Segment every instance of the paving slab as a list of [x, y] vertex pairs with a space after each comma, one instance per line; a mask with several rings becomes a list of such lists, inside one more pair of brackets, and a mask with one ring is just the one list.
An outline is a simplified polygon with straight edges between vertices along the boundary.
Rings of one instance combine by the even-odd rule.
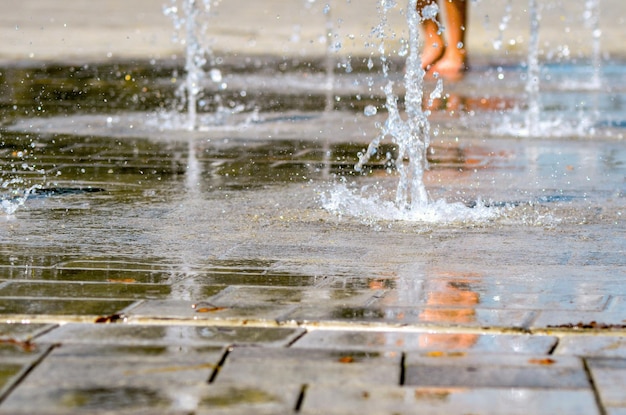
[[29, 339], [22, 341], [15, 338], [5, 338], [0, 341], [0, 400], [4, 398], [19, 382], [28, 372], [32, 365], [41, 360], [50, 351], [50, 346], [44, 345], [37, 345], [30, 343]]
[[169, 326], [161, 325], [106, 324], [66, 324], [45, 334], [36, 340], [40, 342], [69, 344], [78, 343], [145, 345], [179, 345], [183, 346], [206, 345], [224, 346], [236, 344], [261, 345], [276, 347], [288, 345], [303, 333], [303, 329], [285, 328], [263, 328], [234, 326], [218, 327], [174, 325]]
[[135, 346], [99, 346], [95, 348], [91, 345], [63, 345], [55, 349], [34, 371], [2, 404], [3, 410], [9, 413], [34, 413], [42, 410], [47, 413], [113, 412], [128, 413], [138, 411], [185, 411], [194, 405], [195, 389], [205, 384], [223, 354], [222, 349], [166, 347], [162, 348]]
[[579, 336], [573, 335], [561, 337], [554, 353], [560, 355], [572, 355], [594, 357], [603, 357], [626, 358], [626, 337], [618, 335], [614, 336], [608, 336], [601, 333], [596, 333], [589, 336]]
[[216, 383], [206, 386], [199, 391], [199, 400], [196, 414], [226, 414], [230, 415], [261, 414], [293, 413], [298, 403], [302, 388], [301, 384], [291, 383], [249, 382], [240, 379], [234, 383]]
[[314, 385], [308, 389], [300, 412], [304, 414], [387, 414], [391, 413], [412, 414], [418, 407], [421, 414], [466, 414], [470, 413], [493, 414], [555, 414], [599, 414], [593, 394], [587, 390], [550, 390], [515, 388], [441, 388], [399, 387], [355, 387], [347, 386], [343, 388], [330, 387], [325, 385]]
[[295, 321], [303, 323], [318, 321], [341, 323], [356, 322], [376, 324], [435, 326], [446, 326], [484, 328], [525, 328], [535, 315], [530, 311], [486, 309], [482, 308], [422, 307], [418, 305], [414, 307], [377, 307], [375, 300], [372, 305], [367, 307], [330, 307], [326, 309], [310, 306], [300, 306], [283, 318], [287, 321]]
[[76, 299], [58, 298], [54, 299], [46, 298], [26, 297], [24, 298], [4, 298], [0, 307], [0, 313], [10, 317], [8, 319], [26, 320], [51, 316], [60, 316], [58, 315], [73, 316], [79, 320], [89, 320], [93, 321], [101, 316], [111, 315], [120, 312], [135, 302], [133, 301], [113, 299], [109, 300], [101, 299]]
[[55, 327], [55, 324], [22, 324], [0, 323], [0, 342], [28, 342], [38, 335]]
[[435, 352], [428, 354], [407, 353], [405, 361], [405, 367], [404, 384], [414, 386], [455, 387], [468, 387], [473, 388], [482, 387], [562, 389], [592, 389], [587, 374], [580, 359], [573, 357], [564, 357], [554, 358], [543, 355], [527, 356], [518, 354], [506, 355], [491, 353], [489, 355]]
[[626, 359], [610, 358], [591, 358], [586, 361], [588, 366], [602, 403], [607, 408], [618, 409], [622, 411], [626, 408], [626, 390], [624, 386], [626, 383]]
[[242, 382], [267, 383], [276, 385], [283, 384], [289, 385], [332, 384], [343, 385], [356, 383], [390, 385], [396, 384], [400, 381], [401, 371], [401, 354], [397, 353], [365, 352], [361, 351], [337, 350], [303, 349], [234, 348], [229, 354], [215, 381], [218, 384], [225, 383], [236, 384]]
[[313, 348], [339, 350], [345, 349], [400, 352], [405, 351], [421, 351], [425, 350], [438, 351], [466, 351], [492, 353], [502, 353], [513, 352], [525, 354], [546, 354], [553, 348], [557, 341], [557, 337], [507, 334], [482, 334], [474, 332], [430, 332], [426, 329], [422, 332], [415, 332], [387, 330], [360, 330], [339, 329], [335, 330], [313, 330], [294, 343], [292, 347]]
[[176, 320], [213, 321], [237, 321], [241, 323], [252, 320], [258, 323], [266, 322], [270, 325], [275, 325], [278, 320], [293, 311], [294, 305], [253, 305], [243, 304], [233, 307], [222, 305], [218, 305], [216, 301], [210, 300], [189, 301], [177, 300], [167, 300], [161, 301], [144, 301], [124, 314], [130, 322], [142, 322]]

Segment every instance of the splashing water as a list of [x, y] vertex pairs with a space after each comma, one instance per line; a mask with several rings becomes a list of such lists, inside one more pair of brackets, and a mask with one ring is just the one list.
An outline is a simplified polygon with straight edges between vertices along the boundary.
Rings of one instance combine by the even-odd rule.
[[540, 81], [540, 74], [541, 70], [538, 57], [539, 53], [539, 24], [541, 17], [540, 11], [538, 8], [536, 0], [529, 0], [530, 28], [530, 37], [528, 49], [527, 66], [528, 64], [527, 75], [527, 82], [525, 88], [527, 96], [528, 106], [526, 121], [529, 136], [538, 136], [540, 133], [540, 99], [539, 95]]
[[499, 50], [502, 49], [504, 32], [508, 26], [509, 23], [512, 17], [512, 0], [508, 0], [505, 6], [504, 14], [498, 26], [498, 34], [492, 43], [495, 50]]
[[[517, 113], [504, 114], [500, 123], [495, 124], [491, 130], [496, 135], [511, 135], [519, 137], [554, 137], [587, 136], [594, 133], [597, 115], [584, 114], [582, 105], [579, 112], [574, 118], [563, 115], [555, 116], [550, 119], [542, 118], [541, 87], [541, 78], [543, 69], [539, 59], [539, 35], [542, 10], [542, 4], [534, 0], [529, 0], [528, 9], [530, 24], [529, 44], [527, 53], [525, 89], [527, 105], [525, 113]], [[602, 86], [601, 73], [601, 58], [600, 43], [601, 31], [599, 27], [599, 0], [586, 0], [583, 16], [585, 24], [591, 29], [593, 46], [591, 60], [593, 71], [591, 79], [585, 80], [583, 84], [575, 84], [572, 88], [581, 89], [598, 89]], [[510, 13], [510, 1], [505, 12]], [[511, 19], [506, 15], [503, 22]], [[507, 25], [501, 25], [500, 29], [504, 29]], [[568, 84], [564, 83], [565, 88], [568, 89]]]
[[[171, 6], [164, 8], [164, 14], [172, 18], [176, 32], [184, 30], [185, 35], [184, 39], [178, 39], [178, 32], [173, 38], [185, 46], [185, 64], [186, 78], [178, 92], [187, 110], [187, 129], [194, 130], [198, 128], [197, 112], [198, 100], [202, 92], [202, 83], [207, 77], [203, 66], [208, 62], [207, 58], [212, 52], [201, 43], [206, 31], [206, 17], [210, 13], [211, 4], [210, 0], [182, 0], [182, 15], [179, 14], [178, 0], [171, 0]], [[222, 78], [215, 68], [210, 73], [212, 79]]]
[[[369, 145], [366, 151], [360, 154], [355, 170], [362, 171], [369, 159], [378, 152], [378, 147], [384, 139], [390, 138], [399, 151], [394, 163], [400, 177], [393, 203], [386, 195], [386, 190], [378, 185], [370, 185], [358, 188], [348, 186], [345, 182], [335, 185], [329, 192], [322, 192], [322, 203], [326, 210], [336, 214], [356, 217], [368, 223], [374, 223], [380, 220], [402, 221], [443, 224], [450, 223], [485, 222], [501, 215], [504, 208], [495, 208], [486, 204], [479, 200], [470, 206], [463, 203], [449, 203], [444, 200], [429, 201], [424, 181], [424, 172], [428, 167], [426, 152], [430, 143], [429, 110], [423, 110], [424, 88], [423, 90], [425, 72], [421, 64], [421, 50], [422, 42], [419, 35], [420, 25], [424, 19], [436, 19], [438, 9], [436, 3], [421, 10], [421, 15], [417, 10], [417, 0], [410, 0], [406, 14], [409, 28], [408, 48], [401, 51], [400, 56], [407, 56], [404, 76], [406, 120], [402, 118], [398, 105], [398, 97], [393, 93], [394, 83], [389, 78], [389, 63], [385, 53], [384, 41], [387, 12], [396, 6], [395, 0], [382, 0], [381, 5], [382, 13], [380, 25], [372, 32], [382, 39], [379, 48], [382, 65], [382, 73], [387, 82], [383, 89], [386, 96], [385, 107], [388, 113], [385, 123], [380, 126], [380, 133]], [[429, 103], [442, 96], [443, 88], [443, 81], [438, 78], [436, 86], [429, 96]], [[370, 105], [365, 108], [364, 112], [366, 116], [376, 115], [377, 109]], [[370, 59], [367, 64], [370, 69], [374, 66]], [[374, 194], [369, 197], [362, 196], [366, 194]]]
[[583, 16], [584, 21], [591, 31], [592, 33], [592, 52], [591, 63], [593, 67], [593, 75], [589, 85], [593, 88], [599, 88], [602, 86], [601, 73], [602, 68], [601, 45], [601, 40], [602, 32], [600, 28], [600, 0], [587, 0], [585, 3], [585, 10]]
[[19, 208], [23, 206], [31, 193], [37, 189], [41, 188], [42, 186], [37, 184], [26, 188], [24, 186], [24, 180], [20, 178], [12, 178], [14, 179], [5, 180], [0, 183], [0, 207], [7, 216], [13, 215]]
[[[392, 202], [384, 199], [381, 195], [384, 191], [374, 186], [365, 186], [359, 189], [352, 188], [343, 183], [336, 186], [329, 192], [322, 195], [322, 202], [326, 210], [339, 216], [344, 215], [361, 218], [364, 223], [375, 223], [381, 220], [441, 224], [476, 223], [488, 222], [499, 217], [509, 208], [505, 207], [493, 207], [480, 200], [471, 206], [459, 202], [455, 203], [449, 203], [444, 200], [436, 200], [422, 206], [418, 209], [403, 209]], [[362, 194], [366, 192], [370, 193], [373, 189], [375, 194], [369, 197], [363, 197]]]
[[[407, 210], [422, 208], [428, 204], [428, 195], [423, 180], [424, 171], [427, 167], [426, 151], [430, 141], [430, 127], [428, 119], [429, 112], [422, 109], [424, 71], [421, 66], [420, 52], [421, 48], [421, 41], [419, 33], [419, 27], [424, 17], [417, 12], [417, 0], [410, 0], [407, 11], [407, 19], [409, 27], [409, 51], [407, 59], [404, 80], [406, 90], [405, 94], [406, 120], [402, 119], [397, 103], [398, 98], [393, 92], [393, 82], [388, 80], [384, 90], [386, 97], [385, 106], [388, 112], [388, 117], [381, 129], [381, 133], [371, 142], [366, 152], [360, 155], [359, 160], [355, 167], [356, 171], [362, 171], [364, 165], [376, 152], [381, 141], [388, 137], [398, 146], [398, 153], [395, 164], [400, 177], [396, 193], [395, 204], [397, 208]], [[387, 66], [383, 56], [383, 70], [386, 77]], [[441, 88], [437, 87], [435, 95], [441, 94]], [[383, 12], [387, 11], [390, 7], [384, 7]], [[431, 99], [435, 98], [434, 94]]]

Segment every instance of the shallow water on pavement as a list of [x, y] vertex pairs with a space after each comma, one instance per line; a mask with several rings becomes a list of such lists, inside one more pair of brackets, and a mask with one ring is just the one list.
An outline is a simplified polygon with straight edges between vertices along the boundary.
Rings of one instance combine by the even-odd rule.
[[[435, 219], [389, 214], [397, 180], [393, 172], [393, 145], [384, 145], [363, 176], [354, 172], [357, 155], [376, 134], [375, 123], [385, 120], [383, 108], [373, 117], [362, 116], [364, 106], [383, 104], [379, 91], [361, 80], [365, 71], [340, 76], [332, 94], [321, 86], [324, 74], [314, 66], [249, 72], [233, 66], [220, 100], [235, 113], [229, 121], [192, 132], [165, 128], [176, 85], [173, 68], [124, 64], [98, 67], [2, 68], [1, 178], [3, 203], [16, 208], [13, 214], [0, 216], [0, 313], [9, 316], [103, 316], [134, 307], [137, 301], [210, 301], [204, 310], [220, 312], [247, 306], [251, 315], [277, 317], [304, 307], [294, 315], [349, 319], [364, 306], [489, 309], [488, 316], [471, 314], [467, 324], [527, 324], [528, 315], [503, 317], [499, 313], [508, 307], [518, 310], [566, 309], [568, 302], [595, 310], [624, 307], [624, 270], [624, 214], [626, 203], [626, 150], [623, 144], [626, 85], [619, 81], [624, 66], [605, 67], [605, 86], [590, 90], [580, 83], [587, 75], [581, 68], [546, 68], [545, 113], [565, 124], [585, 118], [585, 129], [565, 136], [549, 129], [545, 137], [522, 138], [492, 131], [495, 124], [524, 110], [520, 68], [482, 68], [470, 73], [462, 83], [450, 85], [444, 101], [437, 104], [432, 119], [434, 130], [425, 182], [432, 200], [443, 202]], [[417, 313], [416, 320], [463, 324], [466, 317]], [[348, 307], [322, 314], [319, 308]], [[24, 189], [32, 189], [26, 200], [18, 200]], [[430, 298], [430, 291], [443, 293], [440, 299]], [[524, 284], [534, 280], [543, 290]], [[387, 319], [394, 313], [381, 313], [378, 318]], [[329, 94], [334, 110], [326, 108]], [[216, 105], [207, 97], [207, 110]]]

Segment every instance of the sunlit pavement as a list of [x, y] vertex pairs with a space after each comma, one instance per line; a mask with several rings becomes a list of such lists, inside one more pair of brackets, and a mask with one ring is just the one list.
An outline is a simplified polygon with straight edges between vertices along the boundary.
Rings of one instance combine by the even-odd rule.
[[[495, 51], [490, 42], [502, 17], [499, 2], [483, 0], [474, 4], [469, 44], [476, 52], [476, 64], [463, 81], [446, 86], [449, 95], [433, 104], [431, 148], [425, 182], [436, 208], [420, 214], [395, 213], [375, 198], [392, 199], [397, 179], [385, 159], [395, 149], [387, 142], [364, 175], [354, 174], [352, 165], [385, 119], [379, 79], [362, 70], [367, 62], [355, 59], [355, 73], [345, 73], [345, 54], [366, 57], [376, 49], [362, 46], [377, 18], [374, 5], [331, 3], [331, 16], [344, 43], [332, 94], [326, 87], [323, 38], [327, 27], [321, 3], [225, 0], [214, 10], [220, 17], [209, 30], [225, 62], [220, 68], [228, 87], [219, 93], [248, 107], [225, 122], [191, 131], [163, 125], [174, 122], [170, 111], [155, 116], [155, 110], [174, 97], [181, 50], [170, 41], [171, 27], [158, 2], [75, 2], [30, 0], [15, 5], [1, 17], [0, 128], [3, 192], [36, 185], [26, 201], [5, 197], [0, 226], [0, 413], [335, 414], [626, 414], [626, 164], [624, 99], [623, 4], [602, 1], [603, 47], [612, 59], [603, 66], [603, 87], [589, 90], [585, 63], [546, 67], [544, 116], [559, 123], [543, 124], [546, 137], [517, 137], [505, 131], [520, 120], [514, 111], [526, 97], [520, 78], [527, 24], [518, 12], [504, 35], [507, 53]], [[547, 52], [565, 54], [590, 51], [579, 16], [584, 6], [547, 4], [543, 22]], [[364, 117], [363, 107], [378, 104], [378, 115]]]

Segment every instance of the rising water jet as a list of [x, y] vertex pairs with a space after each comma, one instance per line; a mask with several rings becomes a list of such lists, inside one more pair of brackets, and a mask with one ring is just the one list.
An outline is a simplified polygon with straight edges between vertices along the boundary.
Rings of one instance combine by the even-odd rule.
[[[409, 31], [409, 48], [404, 76], [406, 120], [402, 118], [398, 106], [398, 98], [393, 92], [393, 82], [389, 79], [384, 89], [386, 97], [385, 106], [388, 112], [388, 118], [381, 128], [381, 132], [370, 144], [366, 152], [361, 155], [355, 169], [360, 172], [367, 161], [376, 153], [382, 140], [389, 136], [398, 149], [395, 164], [400, 177], [395, 200], [396, 206], [401, 209], [416, 209], [428, 205], [428, 195], [423, 180], [424, 171], [427, 167], [427, 161], [426, 152], [430, 142], [430, 125], [428, 119], [429, 112], [422, 109], [423, 95], [423, 83], [425, 72], [421, 64], [420, 52], [422, 43], [419, 32], [421, 20], [433, 16], [424, 16], [417, 12], [417, 0], [410, 0], [407, 9], [407, 19]], [[385, 60], [382, 68], [386, 75], [387, 68]], [[383, 4], [383, 13], [387, 13], [388, 7]]]

